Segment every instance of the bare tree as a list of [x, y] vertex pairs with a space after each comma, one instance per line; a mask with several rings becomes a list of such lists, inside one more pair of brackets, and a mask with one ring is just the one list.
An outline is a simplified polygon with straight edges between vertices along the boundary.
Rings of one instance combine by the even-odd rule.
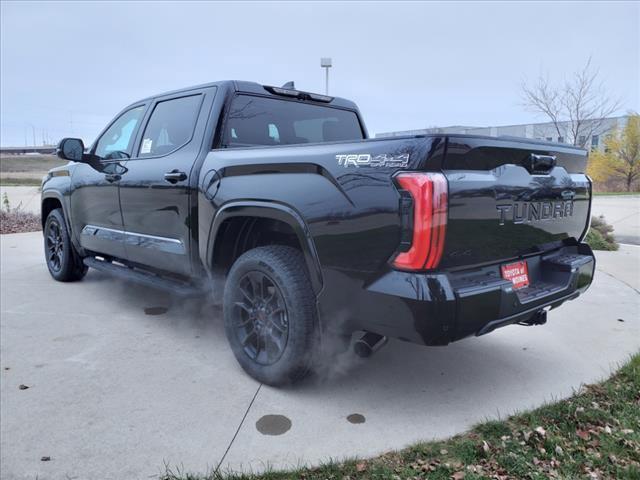
[[[585, 148], [591, 137], [602, 133], [604, 129], [605, 118], [610, 116], [620, 108], [620, 101], [610, 97], [599, 78], [599, 71], [592, 67], [590, 57], [584, 67], [573, 74], [571, 78], [562, 84], [552, 84], [547, 77], [539, 77], [534, 84], [522, 83], [522, 89], [525, 106], [531, 110], [546, 115], [553, 124], [559, 137], [569, 136], [574, 145]], [[568, 135], [563, 132], [562, 123], [568, 122]]]

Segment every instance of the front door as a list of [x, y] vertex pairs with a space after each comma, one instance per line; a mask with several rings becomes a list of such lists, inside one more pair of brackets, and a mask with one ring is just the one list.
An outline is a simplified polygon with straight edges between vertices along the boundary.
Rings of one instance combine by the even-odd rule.
[[118, 184], [126, 170], [125, 161], [132, 153], [136, 135], [146, 108], [145, 103], [130, 108], [118, 115], [93, 145], [91, 152], [102, 159], [96, 167], [81, 163], [74, 168], [71, 180], [70, 204], [73, 233], [76, 239], [83, 248], [95, 253], [121, 258], [125, 258], [123, 235], [123, 226], [118, 191]]
[[125, 166], [127, 170], [120, 181], [120, 197], [125, 233], [126, 258], [132, 262], [165, 271], [187, 276], [191, 274], [190, 243], [191, 229], [196, 227], [197, 214], [193, 214], [191, 207], [192, 197], [197, 186], [197, 173], [193, 169], [202, 147], [200, 140], [208, 112], [204, 105], [211, 105], [207, 95], [213, 96], [215, 89], [205, 89], [180, 94], [180, 96], [164, 97], [155, 100], [151, 107], [151, 112], [137, 143], [136, 155], [126, 162]]

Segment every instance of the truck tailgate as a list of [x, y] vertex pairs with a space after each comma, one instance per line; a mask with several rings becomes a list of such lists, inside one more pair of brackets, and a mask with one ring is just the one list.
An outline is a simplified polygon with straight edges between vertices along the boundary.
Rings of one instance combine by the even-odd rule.
[[443, 169], [448, 181], [449, 194], [447, 239], [441, 264], [442, 268], [466, 267], [509, 260], [532, 253], [543, 252], [559, 246], [562, 240], [570, 238], [580, 239], [586, 231], [590, 214], [591, 183], [586, 174], [587, 151], [558, 144], [513, 139], [464, 136], [448, 136]]

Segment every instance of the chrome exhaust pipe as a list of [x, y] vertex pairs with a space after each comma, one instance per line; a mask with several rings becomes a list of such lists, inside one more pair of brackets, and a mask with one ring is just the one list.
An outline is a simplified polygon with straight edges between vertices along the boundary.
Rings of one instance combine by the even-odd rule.
[[354, 350], [355, 354], [362, 358], [368, 358], [381, 348], [388, 342], [388, 338], [371, 332], [365, 332], [354, 344]]

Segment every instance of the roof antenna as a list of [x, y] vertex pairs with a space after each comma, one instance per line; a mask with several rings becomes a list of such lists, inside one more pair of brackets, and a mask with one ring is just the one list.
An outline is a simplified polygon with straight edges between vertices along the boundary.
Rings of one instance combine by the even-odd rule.
[[290, 82], [286, 82], [281, 88], [291, 89], [295, 90], [295, 88], [294, 81], [288, 81]]

